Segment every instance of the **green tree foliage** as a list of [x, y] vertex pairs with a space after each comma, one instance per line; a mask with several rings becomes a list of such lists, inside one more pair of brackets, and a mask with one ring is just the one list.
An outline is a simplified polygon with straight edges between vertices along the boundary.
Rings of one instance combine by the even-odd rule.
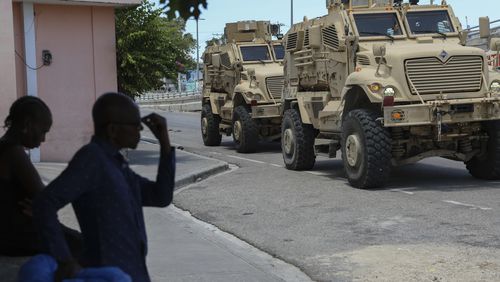
[[118, 90], [131, 96], [136, 96], [148, 91], [160, 88], [163, 84], [162, 78], [176, 79], [177, 73], [196, 65], [189, 53], [195, 48], [195, 41], [191, 34], [184, 34], [185, 28], [185, 22], [181, 19], [170, 20], [161, 16], [163, 12], [161, 8], [156, 8], [150, 3], [145, 0], [140, 6], [134, 8], [116, 9], [116, 34], [118, 77]]
[[205, 9], [207, 9], [207, 0], [160, 0], [161, 5], [167, 3], [165, 8], [169, 9], [165, 12], [167, 13], [168, 17], [172, 19], [177, 17], [177, 13], [182, 18], [186, 20], [191, 17], [198, 19], [200, 14], [201, 14], [200, 5]]

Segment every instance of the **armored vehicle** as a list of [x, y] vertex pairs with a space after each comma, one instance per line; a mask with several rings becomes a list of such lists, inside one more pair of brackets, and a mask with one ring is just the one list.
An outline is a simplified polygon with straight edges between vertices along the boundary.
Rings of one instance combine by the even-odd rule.
[[[448, 3], [417, 5], [419, 1], [365, 0], [328, 0], [328, 15], [294, 24], [284, 37], [285, 55], [285, 82], [283, 95], [282, 152], [286, 168], [294, 170], [312, 169], [317, 154], [323, 154], [333, 158], [340, 149], [347, 179], [352, 186], [360, 188], [373, 188], [383, 186], [389, 177], [392, 167], [416, 162], [425, 158], [437, 156], [464, 162], [469, 172], [475, 177], [483, 179], [498, 179], [500, 174], [500, 89], [498, 80], [491, 81], [485, 50], [464, 46], [467, 38]], [[492, 48], [496, 51], [499, 46], [495, 44]]]
[[271, 26], [268, 21], [244, 21], [226, 24], [225, 30], [226, 44], [208, 46], [203, 54], [204, 62], [204, 78], [201, 119], [202, 136], [205, 146], [220, 146], [222, 134], [232, 135], [237, 151], [243, 153], [248, 153], [256, 151], [259, 140], [275, 140], [280, 138], [281, 112], [281, 96], [283, 85], [283, 69], [282, 62], [284, 54], [284, 50], [280, 40], [272, 40]]

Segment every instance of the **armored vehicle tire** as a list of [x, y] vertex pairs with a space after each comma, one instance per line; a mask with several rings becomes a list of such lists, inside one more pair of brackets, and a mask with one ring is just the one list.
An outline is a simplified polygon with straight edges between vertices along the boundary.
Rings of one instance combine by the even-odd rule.
[[238, 106], [235, 110], [233, 116], [233, 139], [235, 143], [236, 148], [239, 153], [251, 153], [256, 151], [259, 135], [257, 125], [253, 119], [252, 119], [250, 114], [244, 106]]
[[312, 125], [302, 123], [300, 115], [295, 109], [290, 109], [285, 111], [282, 122], [281, 138], [282, 152], [283, 157], [286, 168], [293, 170], [304, 170], [311, 169], [314, 165], [316, 156], [314, 150], [314, 141], [316, 133]]
[[390, 174], [391, 164], [391, 139], [389, 131], [376, 121], [377, 115], [372, 111], [360, 109], [349, 112], [343, 123], [342, 129], [341, 142], [342, 159], [344, 164], [345, 171], [349, 182], [354, 187], [363, 189], [376, 188], [383, 186]]
[[468, 170], [471, 175], [479, 179], [494, 180], [500, 179], [500, 121], [486, 121], [484, 125], [489, 137], [486, 148], [486, 152], [478, 156], [473, 157], [472, 159], [465, 163]]
[[211, 109], [210, 105], [206, 104], [202, 107], [201, 116], [201, 128], [204, 145], [209, 146], [216, 146], [220, 145], [222, 136], [220, 133], [219, 129], [220, 117], [214, 114]]

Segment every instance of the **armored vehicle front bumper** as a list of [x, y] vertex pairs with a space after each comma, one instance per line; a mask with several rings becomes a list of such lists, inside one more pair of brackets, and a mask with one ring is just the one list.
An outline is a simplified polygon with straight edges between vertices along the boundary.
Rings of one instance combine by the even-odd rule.
[[486, 97], [484, 98], [439, 100], [427, 101], [423, 104], [400, 105], [396, 105], [383, 108], [384, 114], [384, 119], [383, 124], [387, 127], [413, 126], [418, 125], [432, 125], [456, 123], [473, 122], [492, 120], [500, 120], [500, 97]]
[[251, 107], [252, 113], [251, 112], [252, 118], [277, 118], [281, 117], [281, 104], [277, 103], [279, 104], [264, 104], [256, 105]]

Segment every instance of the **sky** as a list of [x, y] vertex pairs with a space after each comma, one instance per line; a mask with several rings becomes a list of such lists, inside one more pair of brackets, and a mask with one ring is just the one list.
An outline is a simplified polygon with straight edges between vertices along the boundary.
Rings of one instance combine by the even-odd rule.
[[[326, 0], [208, 0], [208, 10], [202, 10], [201, 18], [198, 22], [199, 48], [200, 58], [205, 48], [205, 42], [215, 36], [219, 36], [223, 33], [226, 22], [232, 22], [244, 20], [268, 20], [272, 23], [281, 23], [285, 25], [281, 28], [284, 35], [290, 26], [291, 16], [291, 2], [293, 1], [293, 13], [295, 23], [302, 20], [306, 15], [309, 19], [322, 16], [327, 14], [326, 4]], [[466, 16], [470, 26], [477, 26], [479, 17], [488, 15], [491, 21], [500, 20], [500, 0], [447, 0], [447, 3], [452, 6], [455, 13], [461, 22], [463, 27], [466, 28]], [[192, 19], [187, 21], [187, 27], [186, 31], [192, 34], [196, 39], [196, 21]], [[431, 0], [420, 0], [420, 4], [427, 4]], [[441, 0], [434, 0], [434, 3], [440, 3]], [[196, 52], [194, 52], [192, 57], [196, 57]]]

